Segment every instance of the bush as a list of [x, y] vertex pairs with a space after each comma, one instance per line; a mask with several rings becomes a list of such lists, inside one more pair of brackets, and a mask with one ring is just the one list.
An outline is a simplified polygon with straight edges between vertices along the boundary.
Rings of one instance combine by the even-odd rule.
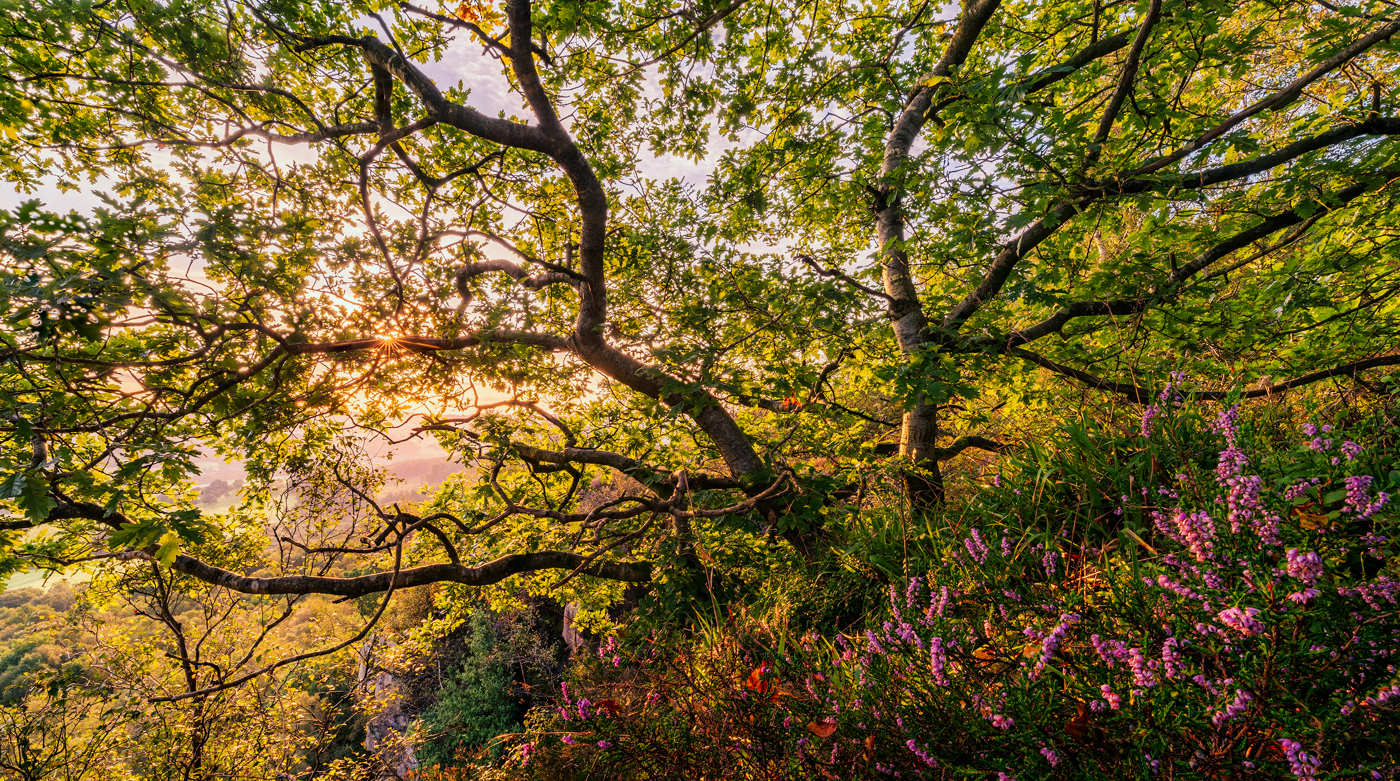
[[[470, 616], [467, 645], [468, 653], [461, 659], [460, 666], [437, 695], [436, 701], [420, 715], [422, 727], [430, 738], [416, 751], [420, 764], [426, 767], [454, 765], [498, 736], [519, 731], [524, 710], [523, 701], [511, 673], [496, 652], [499, 640], [491, 613], [480, 608]], [[499, 755], [500, 747], [493, 747], [492, 754]]]
[[543, 777], [874, 778], [1231, 778], [1235, 777], [1382, 778], [1400, 770], [1397, 727], [1400, 579], [1393, 562], [1396, 515], [1387, 493], [1400, 489], [1392, 424], [1381, 418], [1351, 424], [1349, 437], [1318, 421], [1290, 435], [1260, 409], [1257, 421], [1242, 424], [1238, 405], [1212, 411], [1186, 404], [1169, 388], [1130, 435], [1084, 426], [1066, 433], [1066, 450], [1033, 449], [1004, 469], [924, 546], [934, 554], [927, 575], [890, 587], [885, 614], [851, 636], [793, 638], [778, 624], [735, 615], [679, 646], [608, 654], [580, 669], [571, 691], [516, 749], [511, 761]]

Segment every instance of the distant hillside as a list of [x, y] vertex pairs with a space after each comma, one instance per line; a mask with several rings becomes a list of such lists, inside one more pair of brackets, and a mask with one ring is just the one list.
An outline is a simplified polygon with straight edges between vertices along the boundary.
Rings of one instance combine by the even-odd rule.
[[388, 464], [390, 478], [380, 498], [384, 501], [402, 501], [415, 502], [425, 500], [434, 489], [451, 476], [467, 469], [462, 464], [445, 460], [444, 457], [429, 457], [394, 461]]

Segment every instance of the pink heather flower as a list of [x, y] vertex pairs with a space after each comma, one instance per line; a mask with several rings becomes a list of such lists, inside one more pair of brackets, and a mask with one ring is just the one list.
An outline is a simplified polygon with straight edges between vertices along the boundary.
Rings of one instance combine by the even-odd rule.
[[[1188, 587], [1164, 574], [1159, 574], [1155, 582], [1160, 587], [1169, 590], [1184, 598], [1201, 601], [1201, 596]], [[1150, 579], [1144, 579], [1150, 581]]]
[[1128, 650], [1122, 642], [1117, 640], [1104, 640], [1097, 634], [1093, 634], [1090, 639], [1095, 650], [1109, 668], [1113, 668], [1117, 661], [1125, 660], [1128, 656]]
[[1295, 548], [1286, 552], [1288, 576], [1301, 580], [1308, 585], [1312, 585], [1319, 581], [1325, 574], [1325, 568], [1320, 558], [1315, 552], [1301, 553]]
[[866, 633], [867, 639], [871, 652], [877, 654], [884, 654], [884, 648], [879, 642], [875, 634], [871, 630], [867, 630]]
[[1162, 410], [1156, 403], [1145, 406], [1140, 423], [1140, 434], [1145, 438], [1150, 438], [1154, 432], [1154, 422], [1156, 418], [1160, 416]]
[[1400, 699], [1400, 684], [1396, 684], [1382, 689], [1378, 691], [1373, 695], [1364, 699], [1363, 704], [1370, 706], [1384, 705], [1395, 699]]
[[1315, 598], [1320, 596], [1321, 592], [1317, 589], [1313, 588], [1307, 588], [1302, 591], [1290, 594], [1285, 598], [1299, 605], [1305, 605]]
[[1047, 760], [1052, 767], [1057, 767], [1061, 760], [1056, 751], [1052, 748], [1044, 746], [1040, 748], [1040, 752]]
[[1114, 692], [1109, 684], [1103, 684], [1100, 688], [1100, 692], [1110, 708], [1114, 710], [1120, 709], [1122, 700], [1121, 695]]
[[1013, 718], [1000, 714], [995, 714], [989, 719], [993, 726], [1003, 730], [1009, 730], [1015, 723]]
[[929, 767], [936, 767], [939, 765], [934, 758], [927, 753], [927, 751], [918, 746], [915, 740], [909, 739], [906, 744], [909, 750], [913, 753]]
[[931, 602], [929, 610], [926, 614], [926, 626], [930, 623], [933, 616], [942, 617], [949, 601], [950, 593], [947, 586], [942, 586], [938, 595], [935, 598], [931, 593]]
[[1157, 666], [1155, 660], [1148, 660], [1139, 648], [1134, 647], [1128, 650], [1128, 666], [1133, 672], [1135, 685], [1145, 688], [1150, 688], [1156, 685], [1156, 680], [1154, 671]]
[[1378, 549], [1388, 541], [1387, 537], [1373, 532], [1369, 532], [1360, 539], [1361, 544], [1368, 547], [1368, 553], [1374, 556], [1383, 557]]
[[1319, 759], [1311, 756], [1304, 752], [1302, 744], [1285, 738], [1278, 741], [1290, 766], [1290, 770], [1299, 781], [1315, 781], [1315, 773], [1322, 763]]
[[1051, 550], [1046, 552], [1042, 559], [1042, 565], [1045, 571], [1047, 577], [1053, 577], [1056, 573], [1059, 554], [1055, 551]]
[[946, 655], [942, 638], [936, 636], [930, 640], [930, 668], [936, 682], [940, 685], [946, 686], [950, 683], [945, 673], [946, 661]]
[[568, 735], [561, 736], [561, 741], [568, 745], [575, 745], [576, 742], [572, 736]]
[[1266, 627], [1254, 617], [1260, 612], [1258, 608], [1247, 608], [1231, 607], [1220, 612], [1217, 616], [1221, 622], [1233, 629], [1247, 636], [1257, 635], [1262, 633]]
[[920, 578], [916, 576], [910, 579], [906, 587], [905, 600], [905, 607], [909, 609], [913, 609], [914, 600], [918, 593], [922, 582]]
[[1271, 512], [1265, 512], [1262, 524], [1257, 528], [1261, 542], [1265, 544], [1277, 546], [1283, 544], [1279, 534], [1282, 518], [1276, 514]]
[[1370, 499], [1369, 492], [1373, 482], [1373, 477], [1362, 475], [1345, 478], [1346, 488], [1346, 494], [1343, 511], [1353, 513], [1356, 520], [1364, 520], [1382, 509], [1387, 503], [1390, 497], [1386, 492], [1379, 492], [1374, 500]]
[[1353, 588], [1338, 588], [1338, 594], [1344, 596], [1359, 596], [1366, 601], [1371, 608], [1378, 611], [1384, 608], [1382, 600], [1392, 605], [1400, 603], [1400, 581], [1395, 580], [1386, 575], [1382, 575], [1373, 582], [1359, 584]]
[[1059, 624], [1043, 639], [1041, 653], [1031, 673], [1031, 678], [1036, 679], [1040, 673], [1058, 650], [1072, 625], [1079, 622], [1081, 618], [1080, 614], [1070, 613], [1061, 615]]
[[1174, 637], [1169, 637], [1164, 642], [1162, 652], [1162, 668], [1166, 679], [1175, 679], [1182, 671], [1181, 656], [1177, 649], [1181, 643]]
[[1253, 699], [1251, 695], [1241, 688], [1236, 693], [1234, 700], [1221, 711], [1216, 713], [1212, 717], [1212, 722], [1216, 727], [1235, 719], [1247, 710]]
[[1344, 441], [1340, 448], [1347, 461], [1352, 461], [1358, 458], [1363, 449], [1360, 445], [1352, 441]]
[[1284, 491], [1284, 498], [1290, 501], [1295, 500], [1304, 495], [1308, 489], [1321, 483], [1321, 478], [1314, 478], [1310, 480], [1306, 479], [1300, 479]]
[[1261, 494], [1263, 486], [1263, 478], [1256, 475], [1230, 475], [1219, 481], [1226, 492], [1224, 499], [1228, 509], [1227, 516], [1233, 533], [1240, 533], [1241, 521], [1251, 521], [1258, 511], [1262, 510]]
[[613, 745], [610, 741], [602, 740], [597, 743], [597, 747], [600, 749], [605, 750], [609, 748]]
[[1188, 514], [1179, 509], [1173, 519], [1181, 539], [1197, 560], [1203, 562], [1211, 558], [1215, 529], [1213, 521], [1208, 514], [1201, 512]]
[[1235, 442], [1238, 432], [1239, 405], [1236, 404], [1222, 411], [1211, 426], [1214, 431], [1226, 437], [1227, 442], [1233, 446]]
[[972, 558], [979, 564], [985, 564], [989, 551], [982, 538], [978, 529], [974, 528], [971, 531], [971, 536], [963, 541], [964, 546], [968, 551]]
[[1182, 397], [1178, 391], [1184, 381], [1185, 373], [1180, 371], [1171, 372], [1167, 384], [1158, 395], [1158, 402], [1147, 405], [1144, 409], [1140, 423], [1140, 432], [1143, 437], [1150, 438], [1154, 431], [1154, 421], [1163, 414], [1163, 405], [1171, 405], [1180, 406]]

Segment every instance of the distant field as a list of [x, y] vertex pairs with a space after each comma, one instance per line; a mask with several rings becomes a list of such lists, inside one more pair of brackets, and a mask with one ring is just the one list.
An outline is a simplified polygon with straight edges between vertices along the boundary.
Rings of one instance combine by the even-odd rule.
[[47, 589], [61, 582], [69, 583], [70, 585], [85, 582], [91, 578], [86, 572], [77, 572], [62, 576], [51, 575], [45, 580], [45, 573], [38, 571], [30, 571], [15, 574], [5, 582], [4, 591], [12, 591], [25, 588], [34, 588]]

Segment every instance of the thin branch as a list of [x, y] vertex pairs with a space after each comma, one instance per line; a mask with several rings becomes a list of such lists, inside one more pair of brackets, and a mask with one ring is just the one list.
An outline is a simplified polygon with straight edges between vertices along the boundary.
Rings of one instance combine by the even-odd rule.
[[[1052, 333], [1058, 333], [1072, 320], [1085, 317], [1128, 316], [1142, 312], [1179, 292], [1184, 284], [1194, 276], [1224, 258], [1279, 231], [1302, 223], [1311, 224], [1326, 214], [1351, 202], [1371, 189], [1370, 183], [1360, 182], [1349, 187], [1303, 203], [1298, 206], [1271, 216], [1200, 253], [1190, 261], [1173, 270], [1163, 282], [1135, 298], [1097, 302], [1083, 301], [1066, 305], [1045, 320], [1002, 337], [977, 340], [969, 345], [971, 349], [991, 349], [1003, 352], [1008, 349], [1040, 339]], [[1296, 240], [1300, 234], [1295, 234], [1277, 243], [1266, 252]], [[1400, 172], [1385, 175], [1384, 181], [1388, 182], [1400, 177]], [[1252, 255], [1250, 259], [1259, 257], [1263, 252]], [[1308, 211], [1311, 216], [1303, 217], [1303, 211]]]
[[1123, 65], [1117, 85], [1105, 109], [1093, 138], [1085, 163], [1086, 167], [1096, 161], [1129, 94], [1133, 90], [1140, 63], [1141, 55], [1153, 28], [1160, 17], [1161, 7], [1161, 0], [1151, 0], [1146, 14]]
[[1277, 110], [1296, 100], [1307, 86], [1334, 70], [1349, 62], [1376, 45], [1388, 40], [1400, 31], [1400, 21], [1392, 21], [1366, 36], [1354, 42], [1275, 93], [1235, 113], [1211, 130], [1175, 151], [1127, 173], [1127, 177], [1143, 176], [1160, 170], [1180, 160], [1210, 143], [1249, 118], [1265, 110]]
[[[1108, 380], [1083, 371], [1059, 364], [1040, 355], [1020, 348], [1008, 350], [1008, 354], [1073, 379], [1089, 387], [1122, 395], [1139, 404], [1150, 403], [1154, 397], [1154, 390], [1130, 384]], [[1240, 398], [1253, 398], [1270, 396], [1295, 388], [1329, 379], [1354, 376], [1358, 372], [1371, 368], [1400, 365], [1400, 353], [1368, 358], [1310, 374], [1263, 388], [1240, 392]], [[1232, 391], [1195, 391], [1183, 393], [1192, 399], [1222, 401], [1231, 395]]]
[[892, 304], [896, 301], [893, 297], [884, 292], [863, 284], [838, 269], [829, 269], [825, 268], [807, 254], [796, 254], [796, 259], [811, 267], [820, 275], [837, 279], [858, 290], [872, 296], [880, 298]]

